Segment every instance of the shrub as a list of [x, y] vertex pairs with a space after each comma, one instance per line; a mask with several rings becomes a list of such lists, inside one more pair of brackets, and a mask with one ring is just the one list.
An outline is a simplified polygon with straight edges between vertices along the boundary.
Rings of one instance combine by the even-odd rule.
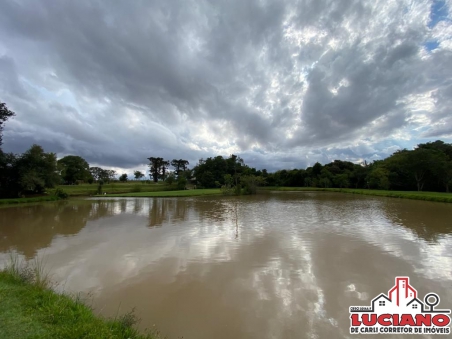
[[68, 197], [68, 193], [66, 193], [63, 189], [59, 188], [56, 188], [56, 189], [53, 194], [55, 196], [61, 199], [67, 199]]
[[180, 190], [184, 190], [186, 189], [187, 179], [185, 177], [181, 176], [180, 176], [177, 181], [177, 189]]
[[172, 185], [174, 183], [175, 179], [174, 173], [173, 175], [172, 173], [166, 178], [165, 182], [170, 185]]

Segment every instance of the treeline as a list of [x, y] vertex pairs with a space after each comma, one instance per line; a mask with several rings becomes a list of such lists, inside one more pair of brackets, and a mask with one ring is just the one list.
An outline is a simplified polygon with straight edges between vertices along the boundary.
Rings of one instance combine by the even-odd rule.
[[265, 177], [267, 185], [274, 186], [341, 188], [360, 188], [409, 191], [427, 191], [450, 192], [452, 184], [452, 145], [438, 140], [437, 141], [420, 144], [413, 150], [403, 150], [397, 151], [386, 159], [369, 163], [355, 164], [350, 162], [337, 160], [325, 165], [318, 163], [306, 169], [280, 170]]
[[[202, 159], [190, 170], [188, 160], [180, 159], [166, 160], [160, 157], [149, 157], [149, 177], [155, 182], [164, 182], [175, 185], [176, 189], [185, 189], [188, 183], [198, 188], [208, 188], [221, 187], [225, 193], [255, 193], [258, 186], [318, 187], [327, 188], [360, 188], [413, 191], [443, 191], [449, 192], [452, 185], [452, 144], [437, 141], [420, 144], [413, 150], [400, 150], [383, 160], [359, 164], [338, 160], [324, 165], [317, 163], [305, 169], [280, 170], [269, 174], [266, 169], [259, 170], [245, 164], [244, 160], [235, 154], [227, 158], [219, 156]], [[46, 153], [40, 145], [34, 145], [22, 154], [4, 153], [1, 149], [3, 123], [16, 114], [0, 102], [0, 198], [15, 198], [23, 195], [42, 194], [48, 188], [61, 184], [97, 183], [101, 185], [116, 180], [116, 171], [97, 167], [90, 167], [87, 161], [80, 156], [70, 155], [58, 160], [55, 153]], [[140, 171], [134, 171], [134, 179], [139, 180], [146, 176]], [[125, 173], [119, 176], [120, 181], [130, 180]]]
[[[95, 182], [101, 186], [105, 183], [109, 183], [118, 180], [116, 177], [116, 171], [97, 167], [90, 167], [87, 161], [79, 156], [70, 155], [57, 160], [56, 154], [45, 152], [41, 146], [37, 145], [32, 145], [29, 150], [21, 154], [5, 153], [0, 149], [0, 198], [15, 198], [23, 196], [38, 195], [42, 194], [49, 188], [53, 188], [58, 185], [71, 185], [85, 183], [91, 184]], [[145, 175], [139, 171], [134, 171], [135, 179], [141, 179]], [[126, 173], [119, 176], [119, 181], [127, 181], [128, 177]], [[66, 195], [60, 191], [56, 192], [63, 197]], [[101, 188], [97, 190], [101, 193]]]
[[244, 181], [247, 183], [251, 180], [256, 185], [297, 187], [348, 188], [359, 188], [412, 191], [426, 191], [449, 192], [452, 185], [452, 145], [437, 139], [437, 141], [420, 144], [413, 150], [399, 150], [387, 158], [369, 163], [365, 161], [360, 164], [339, 160], [323, 165], [318, 162], [311, 167], [305, 169], [279, 170], [273, 173], [268, 173], [266, 169], [257, 170], [244, 164], [243, 160], [234, 155], [226, 159], [220, 156], [200, 160], [193, 170], [197, 183], [201, 186], [207, 188], [237, 185]]

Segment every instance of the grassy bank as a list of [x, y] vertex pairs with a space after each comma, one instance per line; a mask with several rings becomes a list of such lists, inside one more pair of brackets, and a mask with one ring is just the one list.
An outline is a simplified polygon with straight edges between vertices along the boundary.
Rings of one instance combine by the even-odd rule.
[[167, 191], [142, 192], [131, 193], [121, 194], [108, 194], [104, 196], [108, 197], [186, 197], [197, 196], [212, 195], [221, 194], [221, 189], [193, 189], [191, 190]]
[[[98, 185], [95, 183], [91, 184], [69, 185], [60, 185], [47, 191], [48, 195], [37, 197], [5, 199], [0, 199], [0, 205], [9, 205], [25, 203], [31, 203], [60, 200], [54, 195], [55, 191], [59, 189], [67, 193], [69, 197], [80, 197], [93, 196], [98, 193]], [[148, 183], [136, 181], [132, 182], [118, 182], [102, 185], [102, 193], [113, 194], [138, 193], [143, 192], [162, 192], [173, 191], [177, 189], [176, 184], [170, 185], [159, 183]]]
[[52, 195], [48, 195], [50, 196], [45, 196], [28, 198], [24, 198], [4, 199], [0, 199], [0, 205], [9, 205], [27, 203], [32, 203], [50, 201], [56, 201], [61, 199], [57, 197]]
[[261, 187], [260, 189], [266, 190], [285, 191], [319, 191], [336, 192], [368, 195], [389, 197], [410, 199], [432, 201], [441, 202], [452, 203], [452, 193], [436, 192], [432, 192], [400, 191], [376, 190], [362, 189], [350, 189], [328, 188], [321, 188], [299, 187]]
[[[138, 181], [124, 182], [126, 183], [119, 182], [111, 183], [102, 185], [102, 192], [106, 192], [108, 194], [138, 192], [149, 192], [160, 191], [175, 190], [177, 185], [169, 185], [161, 183], [146, 183]], [[96, 195], [97, 193], [98, 184], [95, 183], [91, 184], [69, 185], [60, 185], [56, 187], [65, 191], [68, 195], [73, 197], [78, 196], [89, 196]], [[50, 189], [48, 193], [53, 193], [54, 189]]]
[[0, 338], [16, 339], [37, 338], [42, 339], [49, 338], [65, 338], [69, 339], [90, 338], [111, 338], [120, 339], [124, 338], [147, 339], [155, 339], [159, 338], [158, 334], [140, 335], [132, 326], [137, 320], [131, 312], [114, 320], [110, 320], [95, 316], [90, 308], [81, 302], [80, 298], [57, 294], [48, 288], [49, 283], [47, 278], [39, 268], [22, 267], [12, 266], [0, 272]]

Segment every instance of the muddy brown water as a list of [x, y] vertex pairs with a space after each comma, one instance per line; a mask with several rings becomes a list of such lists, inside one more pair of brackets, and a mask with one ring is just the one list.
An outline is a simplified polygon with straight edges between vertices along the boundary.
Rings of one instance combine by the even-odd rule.
[[115, 200], [70, 200], [65, 202], [0, 208], [0, 261], [4, 264], [12, 250], [28, 261], [38, 256], [44, 263], [59, 291], [82, 292], [100, 315], [113, 316], [135, 309], [135, 313], [141, 320], [138, 326], [142, 330], [155, 327], [170, 338], [200, 339], [253, 338], [349, 338], [349, 307], [357, 305], [368, 306], [372, 298], [389, 290], [394, 284], [395, 276], [406, 275], [422, 297], [430, 291], [440, 294], [442, 308], [452, 308], [452, 204], [319, 192], [274, 192], [261, 195], [240, 197], [146, 198], [119, 198]]

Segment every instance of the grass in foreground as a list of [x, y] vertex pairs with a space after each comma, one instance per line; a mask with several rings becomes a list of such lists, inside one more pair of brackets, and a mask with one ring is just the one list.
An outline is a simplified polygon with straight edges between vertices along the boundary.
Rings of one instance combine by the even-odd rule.
[[114, 320], [109, 320], [95, 316], [90, 308], [81, 302], [80, 298], [57, 294], [50, 289], [48, 276], [42, 273], [42, 266], [38, 265], [32, 268], [18, 265], [17, 260], [0, 273], [0, 338], [19, 339], [34, 338], [32, 339], [59, 338], [75, 339], [84, 338], [111, 338], [120, 339], [124, 338], [145, 339], [155, 339], [159, 338], [158, 334], [141, 335], [132, 327], [137, 320], [133, 312], [124, 315]]
[[119, 194], [109, 194], [103, 196], [107, 197], [188, 197], [195, 196], [212, 195], [221, 194], [221, 189], [193, 189], [191, 190], [167, 191], [142, 192], [131, 193]]
[[265, 190], [288, 191], [321, 191], [336, 192], [358, 194], [379, 196], [410, 199], [431, 201], [440, 202], [452, 203], [452, 194], [443, 192], [431, 192], [403, 191], [374, 190], [366, 189], [346, 189], [334, 188], [290, 187], [260, 187]]

